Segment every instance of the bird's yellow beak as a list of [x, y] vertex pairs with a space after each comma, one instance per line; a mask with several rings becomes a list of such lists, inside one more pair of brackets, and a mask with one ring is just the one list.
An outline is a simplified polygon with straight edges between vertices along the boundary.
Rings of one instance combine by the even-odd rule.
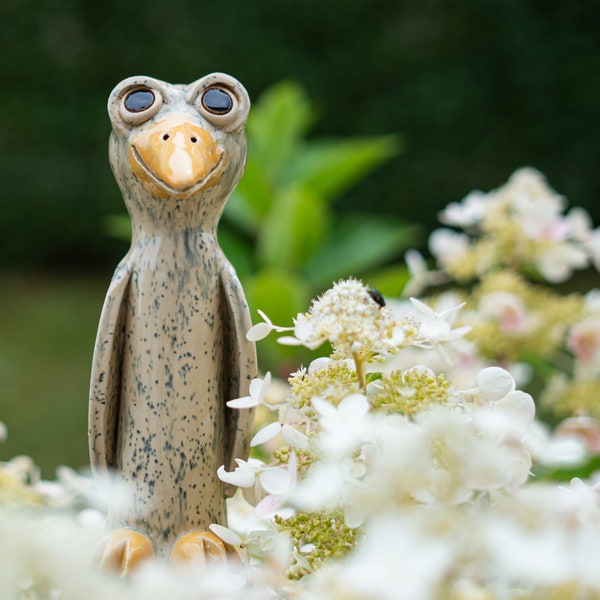
[[209, 188], [219, 180], [226, 166], [225, 154], [221, 146], [217, 144], [209, 132], [189, 121], [185, 115], [174, 114], [156, 123], [149, 129], [136, 134], [131, 141], [129, 149], [129, 159], [133, 173], [152, 194], [161, 197], [172, 195], [183, 195]]

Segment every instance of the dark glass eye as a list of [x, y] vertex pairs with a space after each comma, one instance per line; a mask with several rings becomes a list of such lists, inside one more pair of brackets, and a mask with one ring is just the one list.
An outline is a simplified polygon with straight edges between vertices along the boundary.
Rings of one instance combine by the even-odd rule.
[[233, 107], [233, 101], [230, 95], [221, 89], [217, 88], [209, 88], [202, 96], [202, 104], [206, 110], [214, 114], [223, 115], [231, 111]]
[[372, 299], [381, 307], [385, 306], [386, 302], [383, 296], [380, 291], [373, 287], [368, 287], [367, 292]]
[[155, 98], [154, 93], [150, 90], [146, 88], [139, 88], [131, 91], [127, 96], [124, 103], [126, 109], [131, 112], [140, 112], [147, 109], [153, 105]]

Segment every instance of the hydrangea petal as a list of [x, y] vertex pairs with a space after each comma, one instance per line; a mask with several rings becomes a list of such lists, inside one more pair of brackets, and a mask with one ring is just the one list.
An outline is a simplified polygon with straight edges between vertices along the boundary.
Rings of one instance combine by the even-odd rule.
[[235, 532], [228, 528], [218, 524], [209, 524], [209, 529], [222, 540], [226, 543], [234, 546], [238, 546], [242, 545], [243, 541]]
[[258, 401], [250, 396], [244, 397], [228, 401], [226, 404], [228, 407], [236, 409], [243, 409], [256, 407], [258, 405]]
[[293, 427], [285, 423], [281, 429], [282, 437], [287, 444], [291, 447], [303, 450], [308, 447], [308, 437]]
[[253, 342], [259, 341], [265, 338], [273, 331], [273, 327], [267, 323], [262, 322], [254, 325], [246, 334], [246, 339]]
[[255, 471], [244, 461], [240, 459], [234, 459], [238, 466], [233, 472], [227, 472], [224, 466], [219, 467], [217, 471], [217, 475], [221, 481], [237, 486], [237, 487], [248, 488], [254, 485], [256, 478]]
[[479, 390], [480, 397], [487, 401], [495, 401], [499, 400], [515, 389], [515, 381], [508, 371], [499, 367], [488, 367], [481, 370], [477, 375], [476, 379]]
[[265, 443], [271, 440], [279, 434], [282, 428], [280, 422], [273, 422], [262, 428], [255, 434], [250, 443], [252, 447]]
[[503, 398], [497, 401], [494, 405], [495, 409], [502, 409], [518, 420], [522, 424], [526, 425], [534, 421], [535, 415], [535, 404], [532, 397], [527, 393], [517, 390], [510, 392]]

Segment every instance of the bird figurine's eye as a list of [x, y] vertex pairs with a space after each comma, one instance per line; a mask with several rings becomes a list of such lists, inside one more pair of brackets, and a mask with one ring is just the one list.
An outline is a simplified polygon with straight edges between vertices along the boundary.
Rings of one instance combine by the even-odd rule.
[[155, 101], [154, 93], [148, 88], [143, 87], [132, 90], [128, 93], [124, 101], [124, 105], [127, 110], [133, 113], [141, 112], [151, 107]]
[[218, 115], [224, 115], [229, 113], [232, 109], [234, 104], [231, 95], [221, 88], [214, 87], [208, 89], [203, 93], [201, 101], [204, 108], [211, 113]]

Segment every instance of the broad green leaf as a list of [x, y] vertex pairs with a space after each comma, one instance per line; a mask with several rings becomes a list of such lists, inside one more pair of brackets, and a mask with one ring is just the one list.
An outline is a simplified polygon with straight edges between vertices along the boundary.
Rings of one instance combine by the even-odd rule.
[[383, 218], [367, 214], [341, 217], [325, 242], [310, 258], [303, 269], [310, 281], [318, 287], [329, 284], [333, 280], [350, 276], [360, 276], [370, 269], [398, 256], [400, 252], [414, 243], [416, 237], [417, 229], [391, 217]]
[[535, 464], [532, 470], [533, 475], [539, 480], [569, 481], [575, 477], [578, 477], [585, 480], [590, 477], [600, 469], [600, 456], [594, 456], [584, 461], [582, 464], [559, 467], [561, 466], [554, 467]]
[[245, 292], [251, 308], [251, 318], [254, 323], [261, 319], [255, 311], [260, 308], [275, 324], [282, 326], [292, 326], [292, 320], [298, 313], [306, 310], [310, 295], [306, 283], [302, 278], [291, 272], [283, 270], [269, 269], [252, 276], [243, 279]]
[[246, 201], [245, 197], [240, 194], [235, 190], [227, 202], [221, 220], [231, 224], [248, 235], [253, 235], [260, 221], [258, 217], [254, 212], [250, 204]]
[[367, 280], [368, 283], [376, 288], [387, 298], [399, 298], [410, 276], [409, 272], [405, 265], [401, 264], [377, 270], [373, 273], [369, 273]]
[[[255, 310], [260, 309], [278, 326], [293, 326], [293, 320], [299, 312], [303, 312], [307, 310], [310, 297], [306, 281], [292, 272], [281, 270], [263, 270], [258, 274], [242, 280], [248, 301], [251, 308], [251, 317], [254, 324], [261, 319]], [[272, 333], [269, 337], [257, 343], [257, 347], [259, 362], [263, 370], [270, 370], [277, 376], [285, 379], [289, 374], [291, 364], [294, 370], [300, 362], [308, 364], [311, 354], [303, 348], [283, 346], [276, 341], [279, 336], [284, 334]]]
[[231, 230], [226, 224], [222, 223], [219, 227], [218, 232], [218, 241], [224, 253], [235, 269], [239, 277], [243, 277], [251, 274], [254, 270], [254, 266], [252, 261], [253, 255], [251, 244], [239, 234]]
[[275, 199], [272, 209], [264, 223], [261, 231], [258, 250], [260, 262], [268, 267], [287, 268], [297, 268], [304, 264], [321, 244], [328, 224], [328, 210], [318, 198], [301, 188], [292, 187], [281, 192]]
[[103, 229], [109, 236], [126, 241], [131, 240], [131, 222], [128, 214], [121, 214], [117, 215], [110, 215], [105, 218], [103, 222]]
[[368, 373], [367, 373], [365, 378], [367, 384], [382, 379], [382, 373], [380, 372], [370, 372]]
[[287, 165], [285, 173], [286, 180], [298, 184], [304, 185], [314, 193], [320, 195], [329, 200], [336, 198], [383, 163], [399, 153], [401, 149], [400, 137], [393, 135], [365, 138], [354, 138], [325, 141], [312, 141], [298, 148], [293, 158]]
[[268, 184], [265, 173], [252, 154], [252, 148], [249, 148], [249, 154], [246, 165], [244, 174], [234, 193], [236, 203], [245, 204], [246, 218], [252, 220], [251, 227], [255, 231], [256, 225], [260, 220], [267, 213], [271, 206], [273, 192], [272, 187]]
[[285, 81], [271, 87], [263, 93], [259, 101], [252, 109], [247, 125], [249, 147], [253, 157], [264, 173], [266, 181], [274, 185], [280, 179], [283, 168], [288, 162], [298, 141], [304, 136], [314, 121], [314, 115], [313, 110], [302, 88], [296, 82]]

